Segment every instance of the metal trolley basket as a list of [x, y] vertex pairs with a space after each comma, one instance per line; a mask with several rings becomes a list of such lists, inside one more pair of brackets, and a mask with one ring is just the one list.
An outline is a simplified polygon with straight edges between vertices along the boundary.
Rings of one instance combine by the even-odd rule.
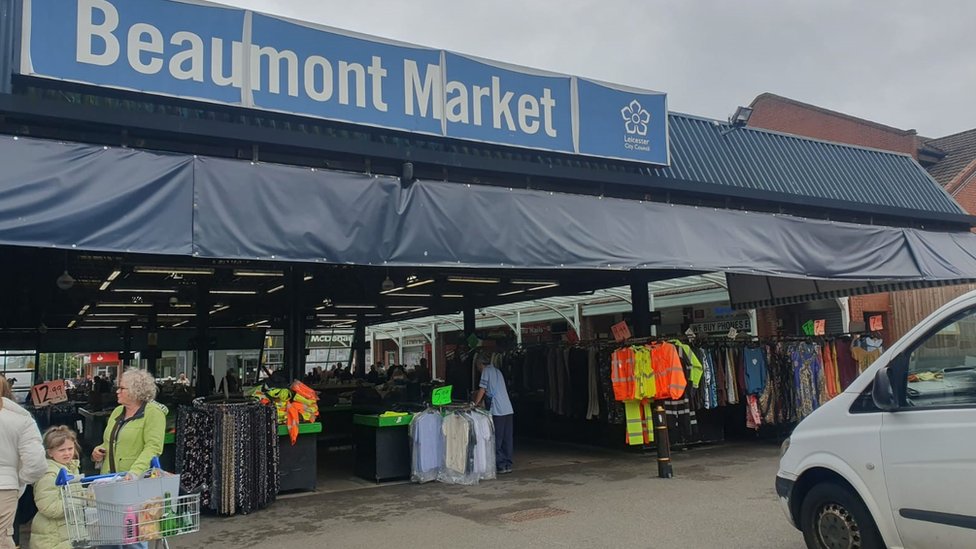
[[[145, 542], [152, 542], [168, 548], [167, 538], [199, 531], [200, 512], [199, 494], [180, 495], [179, 475], [167, 474], [133, 480], [123, 480], [125, 473], [76, 478], [62, 470], [56, 481], [61, 490], [69, 540], [76, 549], [105, 545], [118, 545]], [[152, 470], [161, 471], [158, 460], [154, 459]]]

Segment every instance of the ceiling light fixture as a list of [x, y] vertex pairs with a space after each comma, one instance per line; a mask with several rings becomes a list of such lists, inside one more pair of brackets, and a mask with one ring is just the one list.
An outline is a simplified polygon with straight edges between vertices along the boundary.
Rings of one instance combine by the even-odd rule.
[[99, 289], [100, 291], [104, 291], [107, 290], [111, 283], [110, 281], [106, 281], [102, 283]]
[[73, 319], [68, 323], [67, 328], [72, 328], [76, 325], [77, 321]]
[[93, 313], [88, 316], [93, 317], [134, 317], [137, 315], [134, 313]]
[[258, 291], [254, 290], [210, 290], [209, 293], [215, 295], [256, 295]]
[[86, 304], [80, 310], [78, 314], [78, 316], [83, 316], [88, 311], [90, 306]]
[[261, 320], [256, 322], [255, 322], [245, 325], [248, 327], [256, 327], [261, 324], [264, 324], [270, 322], [267, 320]]
[[175, 328], [178, 327], [185, 325], [189, 322], [189, 320], [185, 320], [183, 321], [182, 321], [172, 325], [171, 327]]
[[104, 308], [150, 308], [153, 306], [151, 304], [139, 303], [125, 303], [103, 302], [98, 302], [95, 307]]
[[428, 284], [432, 283], [436, 280], [432, 279], [426, 279], [424, 280], [417, 280], [410, 282], [405, 286], [408, 288], [413, 288], [422, 286]]
[[157, 317], [164, 318], [191, 318], [197, 316], [193, 313], [160, 313]]
[[529, 287], [528, 291], [535, 291], [553, 288], [557, 287], [560, 285], [557, 283], [553, 283], [549, 284], [530, 288]]
[[382, 294], [389, 294], [400, 291], [404, 289], [404, 287], [392, 287], [394, 288], [386, 289], [380, 292]]
[[510, 296], [524, 293], [527, 290], [514, 290], [516, 291], [512, 291], [500, 293], [497, 295], [500, 297]]
[[285, 288], [283, 284], [282, 285], [278, 285], [268, 290], [267, 289], [267, 294], [271, 294], [279, 291]]
[[236, 269], [232, 272], [235, 276], [248, 277], [279, 277], [283, 276], [283, 272], [281, 271], [261, 270], [241, 269]]
[[121, 270], [113, 270], [109, 275], [107, 278], [107, 281], [110, 282], [114, 281], [121, 274]]
[[399, 293], [394, 297], [404, 297], [419, 298], [432, 297], [432, 294], [426, 293]]
[[214, 268], [182, 267], [168, 267], [146, 266], [138, 266], [133, 268], [133, 273], [146, 274], [183, 275], [214, 275]]
[[546, 280], [539, 280], [517, 279], [513, 279], [510, 283], [517, 285], [527, 285], [534, 286], [552, 284], [558, 285], [558, 281]]
[[231, 307], [228, 305], [223, 305], [225, 306], [220, 306], [210, 311], [209, 314], [212, 315], [225, 310], [229, 309]]
[[392, 309], [412, 309], [416, 307], [413, 305], [388, 305], [387, 308]]
[[373, 309], [376, 307], [372, 305], [345, 304], [338, 304], [334, 307], [345, 309]]
[[311, 275], [306, 275], [303, 277], [303, 281], [309, 281], [313, 279], [313, 276]]
[[111, 291], [115, 292], [138, 293], [156, 293], [175, 294], [177, 290], [171, 289], [149, 288], [115, 288]]
[[498, 278], [475, 277], [457, 276], [450, 276], [447, 278], [448, 282], [461, 283], [472, 283], [493, 284], [500, 283], [500, 279]]
[[463, 299], [465, 295], [457, 294], [442, 294], [441, 296], [442, 298], [455, 299]]

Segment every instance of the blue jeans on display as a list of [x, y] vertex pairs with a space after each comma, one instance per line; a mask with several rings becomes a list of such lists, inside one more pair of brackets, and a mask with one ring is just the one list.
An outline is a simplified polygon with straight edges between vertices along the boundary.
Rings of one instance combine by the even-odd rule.
[[512, 467], [513, 449], [514, 413], [502, 416], [493, 416], [495, 431], [496, 459], [496, 468], [499, 470], [510, 470]]

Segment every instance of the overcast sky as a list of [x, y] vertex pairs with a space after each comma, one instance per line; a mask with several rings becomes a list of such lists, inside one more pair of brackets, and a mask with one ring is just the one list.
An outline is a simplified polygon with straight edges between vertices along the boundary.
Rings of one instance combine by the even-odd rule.
[[666, 92], [670, 110], [723, 119], [761, 93], [770, 92], [903, 129], [917, 129], [922, 136], [939, 137], [976, 127], [976, 2], [969, 0], [764, 0], [495, 0], [480, 2], [461, 0], [220, 0], [224, 3], [383, 37], [553, 71]]

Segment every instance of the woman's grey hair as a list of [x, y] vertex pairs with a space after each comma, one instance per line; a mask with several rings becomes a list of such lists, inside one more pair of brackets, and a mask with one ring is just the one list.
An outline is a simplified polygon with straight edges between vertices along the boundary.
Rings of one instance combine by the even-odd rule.
[[120, 382], [124, 381], [126, 384], [126, 388], [132, 398], [144, 403], [152, 400], [156, 397], [157, 391], [157, 387], [154, 377], [146, 371], [134, 368], [125, 371], [122, 375]]

